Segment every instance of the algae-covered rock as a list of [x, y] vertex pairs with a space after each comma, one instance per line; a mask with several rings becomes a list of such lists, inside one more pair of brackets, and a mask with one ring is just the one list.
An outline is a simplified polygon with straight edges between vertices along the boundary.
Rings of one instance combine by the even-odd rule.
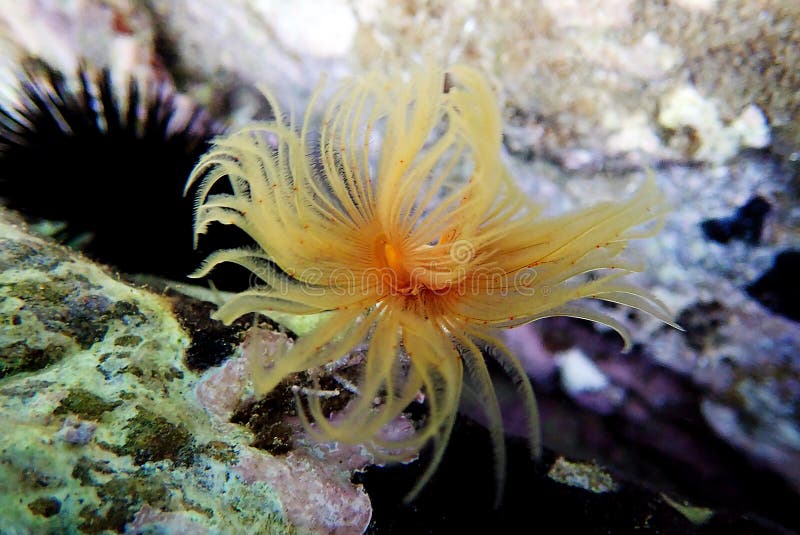
[[571, 486], [584, 489], [594, 493], [602, 493], [617, 491], [618, 485], [611, 475], [606, 472], [603, 468], [591, 463], [582, 463], [569, 461], [559, 456], [549, 470], [548, 476], [555, 481]]
[[[27, 233], [7, 215], [0, 212], [0, 429], [0, 532], [63, 533], [100, 533], [104, 532], [259, 533], [319, 532], [360, 533], [369, 521], [371, 508], [364, 492], [349, 483], [349, 476], [326, 467], [326, 461], [300, 450], [287, 457], [276, 457], [248, 446], [254, 436], [242, 426], [223, 421], [207, 403], [213, 389], [206, 385], [204, 398], [195, 393], [203, 372], [187, 365], [184, 356], [191, 338], [174, 316], [171, 300], [125, 283], [74, 252]], [[332, 504], [325, 508], [299, 508], [299, 496], [308, 496], [312, 488], [320, 500]], [[217, 381], [216, 388], [230, 391], [228, 383]], [[217, 372], [212, 364], [206, 373]]]

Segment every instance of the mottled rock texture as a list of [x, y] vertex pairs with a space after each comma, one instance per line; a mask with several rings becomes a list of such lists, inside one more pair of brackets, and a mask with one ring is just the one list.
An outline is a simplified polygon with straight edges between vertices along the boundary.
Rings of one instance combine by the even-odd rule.
[[[246, 378], [225, 371], [240, 360], [234, 357], [223, 365], [205, 365], [205, 373], [185, 361], [191, 337], [173, 314], [173, 300], [125, 283], [71, 250], [30, 234], [6, 213], [0, 211], [0, 428], [0, 532], [70, 532], [97, 533], [110, 531], [220, 533], [363, 532], [371, 516], [370, 502], [362, 490], [349, 482], [351, 466], [343, 470], [337, 462], [303, 449], [276, 456], [250, 446], [254, 436], [245, 427], [229, 422], [231, 409], [246, 395]], [[228, 357], [235, 352], [237, 344], [228, 344]]]

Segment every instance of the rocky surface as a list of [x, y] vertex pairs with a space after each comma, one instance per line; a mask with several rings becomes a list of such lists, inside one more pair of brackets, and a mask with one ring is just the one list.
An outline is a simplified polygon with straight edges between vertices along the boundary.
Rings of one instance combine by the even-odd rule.
[[543, 0], [527, 4], [512, 1], [477, 0], [458, 3], [414, 1], [383, 6], [380, 2], [356, 1], [354, 10], [360, 23], [354, 48], [363, 64], [375, 65], [390, 59], [403, 60], [429, 54], [441, 61], [467, 61], [479, 65], [494, 76], [516, 128], [508, 131], [510, 144], [553, 158], [571, 168], [595, 167], [612, 158], [637, 161], [669, 159], [720, 162], [732, 157], [742, 147], [766, 145], [769, 141], [767, 125], [779, 128], [796, 148], [798, 107], [797, 48], [799, 7], [780, 0], [753, 3], [746, 0], [658, 3], [630, 0], [557, 1]]
[[[547, 323], [509, 334], [518, 353], [529, 361], [528, 370], [543, 389], [559, 388], [582, 405], [601, 414], [626, 414], [628, 419], [650, 421], [658, 415], [671, 415], [685, 401], [693, 412], [698, 406], [709, 427], [731, 444], [745, 452], [755, 464], [782, 474], [796, 489], [800, 489], [797, 469], [800, 450], [797, 408], [800, 397], [800, 326], [790, 310], [793, 293], [789, 276], [774, 274], [776, 257], [791, 265], [789, 252], [800, 246], [793, 191], [796, 169], [764, 154], [749, 154], [718, 168], [698, 170], [685, 166], [668, 166], [654, 172], [673, 209], [662, 232], [639, 251], [651, 267], [641, 278], [669, 303], [685, 332], [662, 328], [649, 320], [628, 314], [618, 318], [629, 324], [639, 345], [633, 356], [618, 356], [618, 347], [589, 338], [574, 322]], [[590, 180], [570, 180], [604, 192], [602, 177], [594, 176]], [[728, 228], [724, 241], [709, 232], [710, 228]], [[759, 210], [753, 210], [753, 199], [758, 199]]]
[[[0, 211], [0, 425], [5, 430], [0, 436], [0, 532], [41, 532], [224, 533], [362, 533], [371, 518], [371, 505], [364, 491], [350, 483], [351, 470], [363, 468], [368, 459], [341, 464], [356, 454], [331, 457], [299, 446], [280, 456], [252, 447], [253, 435], [245, 426], [229, 422], [234, 408], [246, 395], [246, 381], [238, 358], [228, 359], [239, 345], [228, 343], [221, 365], [185, 360], [188, 346], [208, 354], [208, 346], [202, 347], [182, 326], [196, 323], [184, 300], [170, 299], [126, 283], [72, 251], [33, 235]], [[208, 308], [200, 306], [201, 320], [207, 319]]]

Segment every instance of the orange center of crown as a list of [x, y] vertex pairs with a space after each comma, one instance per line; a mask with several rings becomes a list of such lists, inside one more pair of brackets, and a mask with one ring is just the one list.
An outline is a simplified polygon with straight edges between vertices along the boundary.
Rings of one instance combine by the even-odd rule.
[[391, 242], [385, 234], [381, 234], [375, 239], [374, 252], [378, 266], [381, 270], [382, 281], [387, 285], [389, 291], [401, 294], [410, 294], [415, 293], [415, 288], [412, 287], [410, 274], [405, 264], [403, 249], [398, 245]]

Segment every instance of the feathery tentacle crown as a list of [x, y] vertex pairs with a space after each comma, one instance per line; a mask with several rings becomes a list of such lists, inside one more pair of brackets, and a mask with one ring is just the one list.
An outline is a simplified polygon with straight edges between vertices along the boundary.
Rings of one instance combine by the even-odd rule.
[[[358, 397], [334, 423], [325, 416], [318, 398], [310, 396], [302, 415], [312, 432], [324, 439], [375, 444], [388, 449], [419, 448], [433, 440], [433, 459], [412, 495], [426, 482], [441, 458], [453, 424], [464, 381], [481, 397], [489, 419], [500, 488], [505, 464], [501, 415], [484, 359], [494, 357], [517, 384], [528, 411], [530, 444], [534, 454], [539, 452], [538, 417], [533, 391], [519, 362], [492, 332], [550, 316], [571, 316], [601, 322], [619, 331], [628, 346], [630, 339], [625, 327], [609, 316], [575, 301], [591, 297], [641, 309], [672, 325], [671, 316], [662, 303], [647, 292], [622, 281], [623, 275], [640, 268], [620, 256], [628, 241], [654, 233], [664, 211], [655, 183], [648, 179], [628, 201], [602, 203], [554, 218], [540, 216], [541, 209], [518, 189], [501, 161], [501, 118], [492, 90], [482, 74], [467, 66], [452, 66], [446, 73], [428, 66], [416, 68], [408, 80], [376, 72], [344, 82], [328, 101], [318, 133], [312, 130], [312, 110], [321, 91], [317, 90], [299, 128], [284, 117], [276, 100], [268, 96], [277, 119], [258, 123], [216, 140], [189, 178], [187, 190], [196, 185], [195, 236], [202, 235], [213, 221], [238, 226], [254, 240], [256, 247], [217, 251], [193, 276], [203, 277], [222, 262], [236, 263], [252, 271], [261, 282], [222, 305], [214, 316], [227, 324], [245, 313], [275, 311], [304, 314], [332, 311], [328, 319], [289, 350], [267, 361], [249, 363], [257, 395], [271, 391], [287, 375], [331, 363], [365, 340], [369, 343]], [[414, 437], [396, 442], [381, 440], [379, 431], [408, 406], [421, 390], [424, 394], [428, 416]], [[228, 185], [228, 193], [211, 191], [220, 181]], [[598, 272], [591, 280], [581, 275]]]

